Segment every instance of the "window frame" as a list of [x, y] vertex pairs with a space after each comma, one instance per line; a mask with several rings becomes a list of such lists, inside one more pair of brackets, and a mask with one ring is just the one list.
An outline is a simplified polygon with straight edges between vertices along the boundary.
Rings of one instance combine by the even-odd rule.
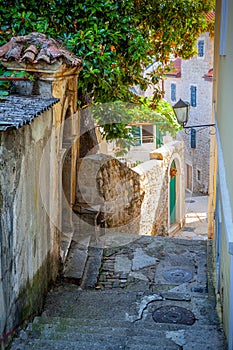
[[[197, 48], [198, 52], [197, 56], [199, 56], [197, 57], [203, 59], [205, 56], [205, 40], [203, 39], [199, 39], [197, 43]], [[201, 43], [201, 47], [200, 49], [200, 45]]]
[[[190, 87], [190, 106], [196, 108], [197, 106], [197, 86], [195, 84], [191, 84]], [[194, 92], [195, 90], [195, 95], [194, 94], [193, 90]], [[193, 96], [195, 96], [195, 97], [194, 99]]]
[[171, 93], [170, 97], [172, 102], [176, 102], [177, 98], [176, 100], [177, 90], [177, 88], [176, 83], [172, 82], [171, 81], [171, 85], [170, 88], [171, 86], [170, 93]]

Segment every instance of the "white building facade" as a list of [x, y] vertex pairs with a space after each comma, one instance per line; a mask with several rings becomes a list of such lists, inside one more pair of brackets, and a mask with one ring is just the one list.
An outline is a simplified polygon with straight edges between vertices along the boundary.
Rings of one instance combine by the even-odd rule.
[[[182, 60], [178, 58], [174, 62], [174, 67], [166, 76], [163, 82], [163, 86], [165, 93], [165, 99], [173, 105], [181, 99], [190, 103], [190, 117], [187, 126], [192, 125], [201, 125], [211, 123], [212, 107], [212, 87], [213, 65], [213, 40], [208, 33], [205, 33], [197, 39], [197, 55], [189, 60]], [[196, 128], [196, 145], [190, 143], [191, 138], [190, 133], [191, 129], [185, 129], [179, 132], [177, 136], [177, 140], [183, 140], [185, 144], [185, 188], [191, 192], [199, 192], [207, 194], [209, 190], [209, 166], [210, 144], [210, 133], [215, 131], [208, 127], [206, 128]]]

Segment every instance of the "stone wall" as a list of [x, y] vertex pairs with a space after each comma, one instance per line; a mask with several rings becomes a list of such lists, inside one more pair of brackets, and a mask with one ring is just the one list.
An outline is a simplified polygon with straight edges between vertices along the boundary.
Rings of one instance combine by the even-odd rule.
[[76, 195], [76, 203], [80, 203], [84, 206], [88, 207], [93, 210], [99, 211], [104, 213], [105, 223], [105, 228], [114, 228], [116, 231], [132, 233], [136, 232], [139, 224], [140, 210], [144, 194], [141, 189], [139, 180], [140, 176], [113, 157], [101, 154], [96, 155], [91, 155], [79, 160], [78, 167], [78, 183]]
[[175, 161], [177, 170], [176, 179], [177, 177], [176, 196], [176, 226], [180, 227], [183, 225], [184, 215], [184, 177], [183, 173], [184, 153], [184, 146], [182, 142], [171, 142], [151, 153], [150, 156], [151, 160], [140, 165], [133, 169], [140, 175], [140, 181], [141, 187], [145, 194], [144, 197], [141, 208], [141, 212], [139, 234], [144, 235], [154, 235], [167, 236], [171, 230], [170, 229], [169, 189], [170, 175], [170, 168], [173, 161]]
[[[0, 154], [1, 158], [0, 187], [0, 239], [1, 243], [0, 272], [0, 343], [5, 335], [31, 314], [40, 311], [43, 303], [43, 298], [48, 289], [49, 283], [56, 279], [58, 272], [60, 259], [65, 260], [72, 238], [73, 231], [72, 220], [72, 205], [74, 201], [76, 181], [76, 162], [79, 152], [80, 117], [77, 111], [77, 81], [79, 72], [81, 68], [81, 59], [75, 57], [52, 38], [48, 38], [43, 34], [35, 32], [21, 37], [15, 37], [2, 47], [0, 60], [5, 67], [12, 70], [29, 72], [34, 78], [33, 82], [18, 81], [15, 85], [15, 92], [19, 95], [16, 103], [11, 103], [13, 96], [6, 97], [6, 101], [0, 103]], [[5, 109], [4, 102], [12, 105], [12, 110]], [[34, 101], [35, 105], [29, 105], [30, 98]], [[52, 104], [45, 103], [52, 99]]]
[[[31, 314], [40, 311], [43, 303], [43, 298], [48, 289], [49, 282], [55, 280], [58, 271], [59, 251], [59, 241], [57, 229], [50, 220], [50, 214], [55, 216], [56, 206], [52, 199], [52, 195], [56, 189], [54, 188], [55, 178], [54, 166], [56, 159], [56, 152], [50, 140], [53, 118], [53, 113], [51, 108], [30, 124], [17, 129], [11, 129], [0, 133], [0, 152], [1, 158], [0, 169], [0, 239], [1, 243], [0, 266], [0, 332], [1, 338], [14, 327]], [[41, 161], [45, 145], [50, 152], [41, 175]], [[43, 192], [47, 193], [46, 206], [40, 195], [40, 182], [44, 187]]]
[[[204, 79], [204, 75], [213, 67], [213, 49], [214, 45], [213, 40], [208, 33], [203, 33], [197, 40], [204, 40], [204, 56], [202, 57], [195, 56], [188, 60], [182, 60], [181, 69], [181, 77], [177, 78], [173, 77], [167, 77], [164, 82], [165, 98], [172, 106], [181, 98], [182, 100], [190, 102], [190, 86], [192, 85], [197, 87], [197, 103], [196, 107], [190, 107], [190, 116], [188, 125], [199, 125], [212, 123], [212, 88], [213, 84], [211, 79]], [[200, 129], [196, 129], [196, 148], [192, 149], [190, 146], [190, 135], [186, 134], [184, 130], [180, 131], [177, 135], [176, 139], [185, 143], [185, 169], [188, 164], [192, 170], [191, 181], [188, 189], [186, 181], [186, 188], [193, 192], [201, 192], [208, 195], [209, 187], [209, 169], [210, 147], [210, 133], [215, 131], [210, 128], [204, 129]], [[171, 85], [172, 83], [176, 84], [176, 101], [171, 101]]]
[[178, 141], [169, 143], [165, 146], [151, 153], [151, 160], [144, 163], [139, 166], [132, 169], [129, 168], [115, 158], [103, 154], [91, 155], [79, 160], [77, 178], [78, 176], [78, 183], [76, 195], [76, 207], [82, 206], [97, 213], [98, 211], [104, 213], [106, 229], [130, 233], [148, 235], [160, 235], [164, 236], [168, 235], [170, 227], [169, 216], [169, 193], [170, 167], [173, 160], [176, 162], [177, 174], [177, 224], [181, 227], [184, 217], [184, 210], [183, 205], [184, 201], [183, 168], [183, 143]]

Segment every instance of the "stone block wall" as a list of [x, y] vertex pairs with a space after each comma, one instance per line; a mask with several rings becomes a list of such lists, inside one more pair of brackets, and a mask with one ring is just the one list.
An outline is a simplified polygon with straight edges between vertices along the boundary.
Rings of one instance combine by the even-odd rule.
[[[213, 85], [211, 79], [204, 79], [204, 75], [213, 67], [213, 53], [214, 43], [209, 33], [202, 33], [198, 39], [204, 41], [204, 56], [202, 57], [195, 56], [188, 60], [182, 60], [181, 71], [181, 78], [167, 77], [164, 82], [165, 98], [172, 106], [181, 98], [182, 100], [190, 102], [190, 85], [196, 86], [197, 90], [196, 101], [197, 102], [196, 107], [190, 107], [190, 116], [188, 125], [199, 125], [212, 123], [212, 89]], [[214, 132], [214, 128], [200, 129], [198, 127], [196, 135], [196, 149], [192, 149], [190, 146], [190, 135], [187, 135], [184, 130], [178, 132], [176, 139], [185, 143], [185, 163], [192, 167], [192, 181], [191, 188], [186, 187], [193, 192], [200, 192], [204, 194], [208, 194], [209, 188], [209, 170], [210, 148], [210, 134]], [[176, 101], [171, 101], [171, 84], [176, 83]]]
[[142, 235], [160, 235], [164, 236], [168, 235], [170, 226], [169, 219], [169, 193], [170, 167], [173, 160], [176, 160], [178, 174], [177, 177], [177, 202], [180, 209], [177, 212], [177, 219], [179, 224], [183, 223], [184, 215], [184, 211], [181, 203], [184, 202], [184, 191], [183, 160], [184, 154], [183, 143], [176, 141], [167, 144], [161, 148], [151, 153], [151, 160], [144, 163], [132, 169], [129, 168], [115, 158], [103, 154], [91, 155], [79, 160], [77, 176], [78, 180], [76, 196], [76, 206], [79, 204], [94, 211], [104, 213], [106, 228], [121, 232], [132, 233]]
[[[48, 289], [49, 283], [55, 279], [58, 272], [59, 250], [59, 239], [57, 230], [50, 219], [50, 214], [55, 212], [56, 203], [52, 201], [52, 194], [56, 189], [54, 188], [55, 172], [51, 168], [56, 159], [56, 153], [50, 142], [53, 118], [52, 108], [34, 120], [31, 125], [26, 125], [17, 130], [11, 129], [0, 133], [0, 233], [1, 249], [0, 260], [0, 338], [9, 332], [17, 325], [33, 313], [41, 310], [44, 296]], [[46, 145], [50, 152], [43, 170], [43, 174], [40, 173], [42, 156]], [[42, 201], [40, 183], [44, 186], [43, 192], [48, 194]], [[47, 203], [45, 206], [44, 199]]]
[[95, 155], [91, 155], [79, 160], [77, 178], [78, 176], [78, 183], [76, 195], [76, 203], [80, 203], [90, 208], [98, 210], [104, 213], [106, 228], [114, 228], [116, 231], [132, 233], [136, 232], [139, 224], [140, 210], [144, 194], [140, 186], [139, 175], [116, 159], [110, 156], [100, 154]]
[[170, 171], [170, 167], [174, 159], [176, 163], [177, 171], [177, 196], [176, 205], [178, 209], [177, 212], [177, 224], [181, 226], [183, 222], [185, 213], [184, 212], [184, 177], [183, 173], [184, 155], [184, 146], [182, 142], [176, 142], [171, 142], [160, 148], [155, 151], [151, 152], [150, 156], [151, 160], [137, 166], [134, 170], [136, 172], [140, 175], [140, 181], [141, 187], [145, 194], [144, 197], [141, 208], [139, 234], [144, 235], [151, 235], [168, 236], [170, 228], [169, 215], [169, 191]]

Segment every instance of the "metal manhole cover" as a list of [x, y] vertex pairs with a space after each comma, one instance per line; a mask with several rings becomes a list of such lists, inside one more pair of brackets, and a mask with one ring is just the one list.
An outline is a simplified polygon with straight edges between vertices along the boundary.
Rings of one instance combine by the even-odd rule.
[[193, 275], [191, 271], [185, 269], [177, 268], [173, 268], [163, 272], [163, 276], [166, 281], [174, 283], [184, 283], [190, 281], [193, 277]]
[[162, 306], [154, 311], [152, 314], [153, 320], [158, 323], [167, 323], [178, 324], [193, 325], [195, 321], [195, 317], [193, 313], [191, 311], [181, 307], [175, 306]]

